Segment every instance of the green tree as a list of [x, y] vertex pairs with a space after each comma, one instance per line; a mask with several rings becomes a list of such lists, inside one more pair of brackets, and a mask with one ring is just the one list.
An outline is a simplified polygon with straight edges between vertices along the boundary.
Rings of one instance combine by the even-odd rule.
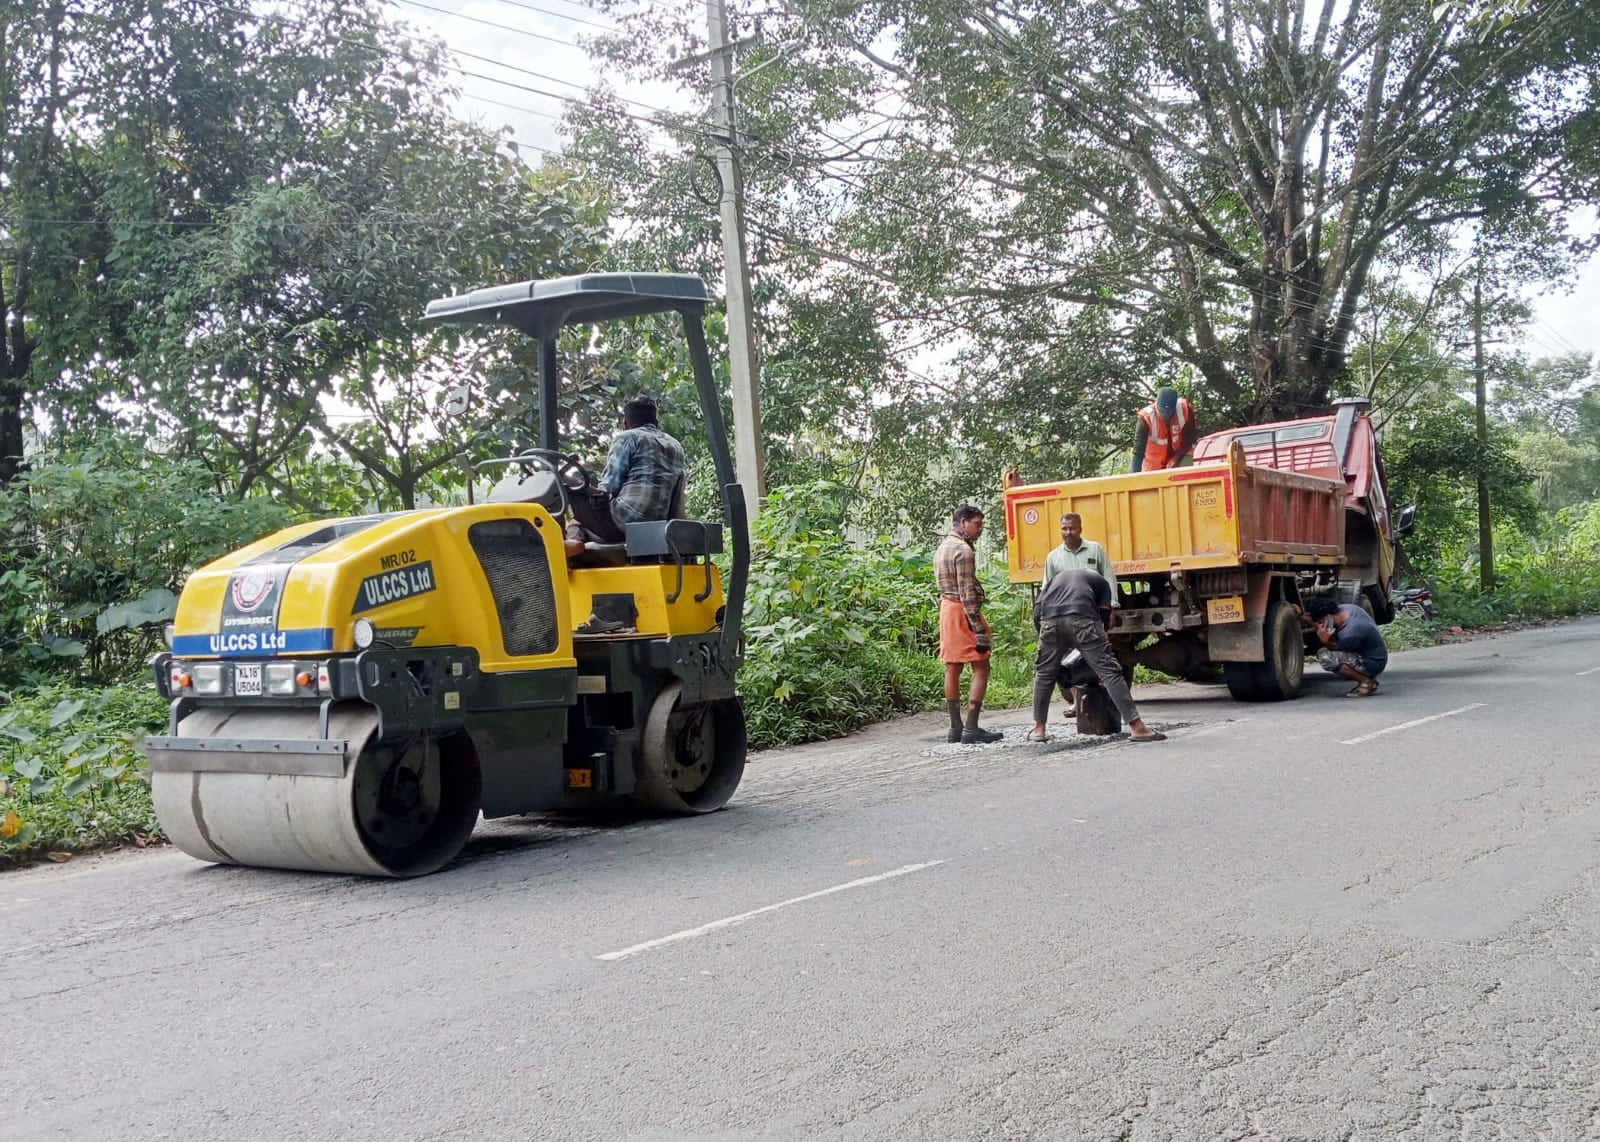
[[[1600, 28], [1566, 0], [1539, 3], [1487, 36], [1405, 0], [1208, 6], [1189, 0], [855, 3], [813, 0], [782, 12], [747, 13], [744, 29], [762, 43], [740, 61], [753, 220], [775, 257], [802, 276], [818, 263], [882, 285], [880, 317], [913, 342], [936, 330], [967, 348], [959, 371], [970, 386], [1023, 390], [1017, 403], [1039, 409], [1081, 399], [1095, 403], [1099, 427], [1114, 419], [1126, 439], [1134, 398], [1159, 381], [1140, 353], [1109, 354], [1083, 388], [1068, 368], [1114, 340], [1151, 347], [1206, 387], [1214, 420], [1277, 418], [1322, 406], [1349, 367], [1362, 300], [1380, 269], [1432, 262], [1467, 225], [1524, 249], [1559, 247], [1567, 203], [1594, 191], [1585, 145], [1595, 119], [1584, 82], [1600, 51]], [[638, 63], [643, 43], [693, 49], [659, 28], [618, 51]]]
[[1567, 508], [1600, 497], [1600, 390], [1587, 353], [1574, 353], [1531, 361], [1511, 360], [1497, 378], [1494, 394], [1495, 413], [1515, 429], [1517, 458], [1533, 474], [1538, 500], [1545, 508]]
[[1476, 562], [1477, 537], [1476, 485], [1480, 472], [1485, 476], [1496, 520], [1523, 529], [1537, 529], [1541, 522], [1533, 494], [1533, 475], [1518, 459], [1514, 434], [1504, 423], [1492, 422], [1487, 446], [1480, 449], [1477, 442], [1473, 402], [1451, 391], [1436, 389], [1387, 425], [1384, 445], [1392, 502], [1418, 504], [1416, 529], [1402, 546], [1411, 564], [1425, 575], [1435, 575], [1445, 563]]
[[102, 682], [124, 679], [139, 671], [159, 642], [159, 625], [169, 618], [184, 577], [197, 566], [287, 524], [289, 517], [282, 505], [261, 496], [242, 501], [210, 492], [207, 470], [193, 457], [154, 453], [116, 433], [107, 433], [77, 449], [36, 451], [27, 470], [0, 491], [0, 643], [0, 676], [7, 684], [34, 683], [64, 671]]
[[0, 23], [8, 64], [0, 97], [0, 276], [9, 316], [0, 410], [0, 481], [13, 474], [23, 452], [21, 426], [35, 410], [69, 433], [113, 415], [139, 435], [156, 435], [208, 463], [217, 484], [239, 495], [283, 477], [316, 439], [332, 444], [324, 398], [344, 384], [346, 397], [381, 419], [389, 405], [382, 394], [435, 345], [417, 342], [418, 316], [427, 298], [519, 270], [527, 278], [565, 271], [592, 256], [600, 226], [560, 175], [532, 176], [492, 137], [449, 116], [442, 50], [384, 21], [379, 4], [310, 0], [291, 17], [186, 0], [151, 7], [136, 0], [92, 0], [80, 9], [51, 4]]

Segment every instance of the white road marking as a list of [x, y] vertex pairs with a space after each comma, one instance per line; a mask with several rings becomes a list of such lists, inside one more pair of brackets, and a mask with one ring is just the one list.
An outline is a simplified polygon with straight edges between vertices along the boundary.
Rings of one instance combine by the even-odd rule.
[[690, 939], [735, 926], [755, 917], [790, 906], [914, 873], [943, 864], [943, 859], [904, 866], [879, 874], [855, 880], [796, 897], [641, 943], [616, 951], [600, 954], [597, 958], [603, 961], [618, 961], [663, 946]]
[[1577, 672], [1576, 676], [1580, 677], [1595, 673], [1600, 671], [1600, 666], [1599, 666], [1586, 670]]
[[1351, 745], [1363, 743], [1388, 734], [1404, 730], [1483, 707], [1486, 703], [1479, 702], [1441, 713], [1406, 722], [1350, 739], [1342, 740], [1340, 744]]

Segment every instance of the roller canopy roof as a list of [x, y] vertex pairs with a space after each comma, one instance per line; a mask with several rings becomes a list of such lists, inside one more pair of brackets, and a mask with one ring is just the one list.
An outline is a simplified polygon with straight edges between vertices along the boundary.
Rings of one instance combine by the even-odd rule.
[[664, 273], [595, 273], [482, 288], [466, 294], [429, 301], [424, 317], [442, 322], [509, 325], [538, 337], [558, 330], [563, 326], [673, 310], [698, 311], [710, 301], [704, 282], [696, 275]]

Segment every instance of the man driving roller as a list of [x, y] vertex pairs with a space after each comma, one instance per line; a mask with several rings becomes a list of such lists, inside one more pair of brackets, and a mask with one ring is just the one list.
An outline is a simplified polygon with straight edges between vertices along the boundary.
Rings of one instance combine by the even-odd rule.
[[669, 519], [681, 513], [686, 461], [681, 443], [659, 427], [656, 401], [645, 394], [628, 399], [623, 409], [622, 428], [612, 440], [604, 469], [596, 487], [574, 490], [570, 498], [572, 518], [566, 529], [566, 551], [569, 558], [583, 551], [585, 542], [623, 543], [627, 523]]

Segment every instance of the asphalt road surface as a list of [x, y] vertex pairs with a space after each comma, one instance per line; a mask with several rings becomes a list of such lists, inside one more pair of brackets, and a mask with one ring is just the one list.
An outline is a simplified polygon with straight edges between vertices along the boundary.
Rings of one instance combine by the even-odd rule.
[[1317, 673], [1298, 702], [1238, 705], [1219, 687], [1146, 687], [1137, 695], [1167, 744], [1076, 738], [1025, 745], [1026, 711], [995, 714], [1008, 739], [995, 747], [946, 746], [941, 717], [908, 719], [844, 741], [758, 755], [730, 809], [708, 818], [603, 829], [524, 822], [483, 825], [463, 861], [438, 875], [407, 883], [212, 867], [167, 850], [0, 874], [0, 1139], [148, 1139], [674, 1139], [1571, 1139], [1600, 1137], [1600, 621], [1584, 621], [1397, 655], [1375, 698], [1343, 700], [1347, 684]]

